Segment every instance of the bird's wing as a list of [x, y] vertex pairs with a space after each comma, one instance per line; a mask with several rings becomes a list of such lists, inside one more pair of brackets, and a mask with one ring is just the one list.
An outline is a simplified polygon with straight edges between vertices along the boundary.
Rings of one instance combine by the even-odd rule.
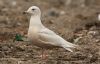
[[73, 51], [69, 48], [74, 48], [76, 46], [73, 44], [68, 42], [58, 35], [52, 31], [48, 29], [41, 29], [39, 33], [39, 40], [43, 41], [44, 43], [53, 45], [62, 47], [72, 52]]
[[52, 31], [48, 29], [40, 29], [42, 30], [38, 33], [39, 37], [39, 41], [40, 40], [45, 43], [47, 44], [56, 45], [54, 46], [59, 46], [59, 43], [56, 42], [56, 34]]

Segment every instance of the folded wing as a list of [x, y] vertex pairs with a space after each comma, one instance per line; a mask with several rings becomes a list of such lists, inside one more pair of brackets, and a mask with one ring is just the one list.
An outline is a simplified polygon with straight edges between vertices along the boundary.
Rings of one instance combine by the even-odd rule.
[[65, 40], [61, 37], [52, 31], [46, 28], [45, 29], [41, 29], [39, 33], [39, 39], [45, 43], [48, 44], [56, 46], [58, 46], [62, 47], [71, 52], [74, 52], [70, 49], [73, 48], [75, 48], [77, 45], [71, 43]]

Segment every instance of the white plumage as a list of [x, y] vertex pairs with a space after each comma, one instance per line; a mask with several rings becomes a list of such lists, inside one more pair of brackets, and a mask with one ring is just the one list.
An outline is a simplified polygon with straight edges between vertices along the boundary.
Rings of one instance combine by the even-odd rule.
[[43, 48], [49, 48], [60, 47], [64, 48], [69, 51], [72, 52], [73, 52], [72, 49], [73, 47], [74, 49], [77, 45], [71, 43], [67, 41], [58, 35], [54, 32], [45, 27], [41, 22], [41, 13], [40, 9], [36, 6], [33, 6], [29, 8], [25, 13], [27, 13], [31, 15], [29, 28], [28, 33], [28, 37], [31, 42], [35, 45]]
[[98, 14], [98, 21], [100, 21], [100, 14]]

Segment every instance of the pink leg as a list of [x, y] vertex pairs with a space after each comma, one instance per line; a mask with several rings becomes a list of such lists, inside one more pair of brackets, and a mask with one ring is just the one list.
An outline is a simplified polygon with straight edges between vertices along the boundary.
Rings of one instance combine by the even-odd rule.
[[46, 50], [42, 48], [42, 53], [41, 58], [44, 60], [46, 60], [48, 56], [48, 55]]

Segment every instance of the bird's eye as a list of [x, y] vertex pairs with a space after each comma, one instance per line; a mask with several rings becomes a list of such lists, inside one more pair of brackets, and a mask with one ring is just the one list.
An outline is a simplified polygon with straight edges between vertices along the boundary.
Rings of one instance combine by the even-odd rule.
[[36, 9], [31, 9], [34, 11]]

